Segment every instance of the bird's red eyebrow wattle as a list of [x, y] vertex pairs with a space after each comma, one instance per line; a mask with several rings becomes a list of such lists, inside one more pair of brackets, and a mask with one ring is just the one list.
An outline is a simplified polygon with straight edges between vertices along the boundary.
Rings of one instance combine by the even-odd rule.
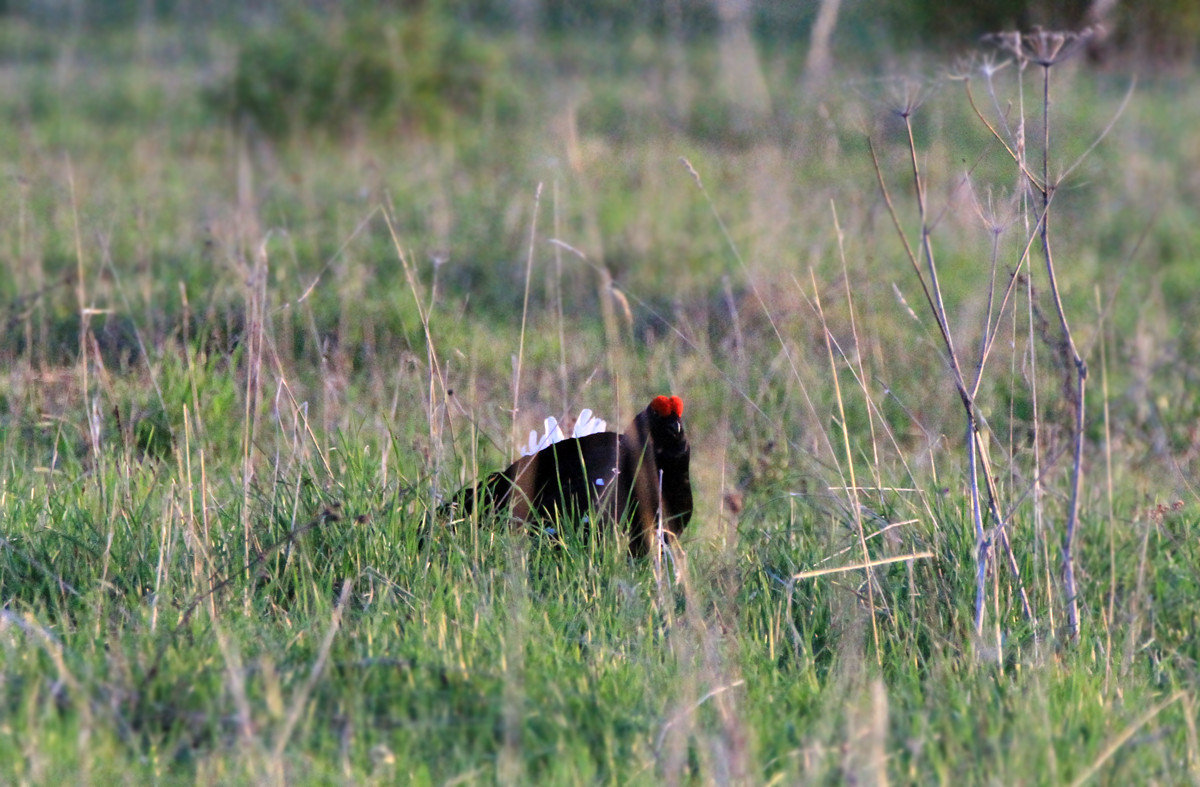
[[654, 413], [661, 417], [668, 417], [673, 416], [682, 418], [683, 404], [682, 399], [678, 396], [672, 396], [660, 395], [653, 399], [650, 406]]

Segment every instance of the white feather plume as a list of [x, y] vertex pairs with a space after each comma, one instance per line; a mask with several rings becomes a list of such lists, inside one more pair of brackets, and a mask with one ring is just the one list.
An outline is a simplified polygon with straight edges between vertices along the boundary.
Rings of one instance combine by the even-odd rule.
[[[531, 456], [557, 442], [567, 439], [555, 417], [546, 417], [544, 424], [544, 432], [540, 437], [536, 429], [530, 432], [528, 441], [521, 449], [521, 456]], [[571, 437], [577, 438], [605, 431], [608, 424], [602, 419], [595, 417], [592, 410], [585, 408], [580, 413], [573, 426]]]

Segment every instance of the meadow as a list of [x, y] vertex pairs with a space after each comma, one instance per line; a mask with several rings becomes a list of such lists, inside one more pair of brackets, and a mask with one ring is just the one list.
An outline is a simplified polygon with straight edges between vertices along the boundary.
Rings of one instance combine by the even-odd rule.
[[[525, 43], [424, 30], [438, 45], [394, 84], [388, 66], [364, 56], [323, 83], [255, 83], [247, 73], [287, 74], [312, 31], [242, 40], [158, 28], [85, 40], [9, 26], [1, 37], [0, 148], [0, 358], [0, 780], [9, 783], [997, 783], [1184, 783], [1200, 781], [1200, 503], [1195, 484], [1200, 448], [1199, 87], [1193, 71], [1149, 74], [997, 48], [838, 68], [824, 85], [806, 84], [794, 53], [763, 51], [764, 109], [721, 98], [715, 47], [701, 39], [669, 47], [651, 34]], [[435, 508], [463, 484], [507, 464], [531, 429], [589, 406], [619, 429], [659, 393], [684, 397], [697, 511], [679, 549], [635, 562], [615, 534], [560, 544], [490, 524], [449, 529]], [[407, 28], [341, 32], [404, 41]]]

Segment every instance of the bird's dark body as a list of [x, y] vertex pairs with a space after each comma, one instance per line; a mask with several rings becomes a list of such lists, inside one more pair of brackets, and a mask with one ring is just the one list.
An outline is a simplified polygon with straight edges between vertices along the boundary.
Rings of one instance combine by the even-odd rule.
[[681, 423], [682, 404], [677, 398], [659, 397], [635, 419], [625, 434], [605, 432], [559, 441], [533, 455], [524, 457], [461, 496], [466, 515], [477, 502], [483, 509], [506, 512], [517, 521], [569, 519], [582, 524], [619, 523], [628, 530], [630, 552], [636, 556], [646, 554], [654, 542], [661, 505], [663, 530], [677, 536], [691, 520], [692, 496], [689, 471], [690, 449]]

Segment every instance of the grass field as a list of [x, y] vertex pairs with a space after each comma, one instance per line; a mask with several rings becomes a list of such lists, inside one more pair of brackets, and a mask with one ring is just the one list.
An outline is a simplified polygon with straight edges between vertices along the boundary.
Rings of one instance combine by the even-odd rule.
[[[145, 30], [143, 36], [89, 42], [28, 36], [3, 68], [0, 202], [0, 460], [0, 780], [9, 783], [489, 783], [1184, 783], [1200, 781], [1200, 504], [1195, 483], [1200, 454], [1200, 222], [1200, 91], [1194, 73], [1142, 77], [1088, 68], [1081, 58], [1051, 66], [1047, 234], [1070, 342], [1056, 310], [1040, 232], [1044, 69], [984, 58], [960, 65], [933, 54], [900, 76], [841, 70], [824, 90], [807, 87], [784, 52], [763, 59], [770, 109], [747, 116], [715, 94], [716, 56], [701, 42], [670, 52], [653, 40], [561, 43], [521, 57], [516, 41], [487, 41], [471, 102], [443, 111], [417, 90], [383, 115], [279, 133], [223, 114], [220, 94], [232, 75], [230, 40]], [[659, 560], [630, 561], [616, 535], [564, 548], [496, 527], [448, 529], [434, 512], [439, 499], [511, 459], [529, 429], [587, 406], [622, 428], [654, 394], [683, 396], [698, 507], [681, 548]], [[943, 336], [953, 343], [978, 427], [971, 438]], [[1074, 518], [1075, 626], [1063, 571], [1066, 524]], [[1089, 368], [1083, 402], [1070, 344]]]

